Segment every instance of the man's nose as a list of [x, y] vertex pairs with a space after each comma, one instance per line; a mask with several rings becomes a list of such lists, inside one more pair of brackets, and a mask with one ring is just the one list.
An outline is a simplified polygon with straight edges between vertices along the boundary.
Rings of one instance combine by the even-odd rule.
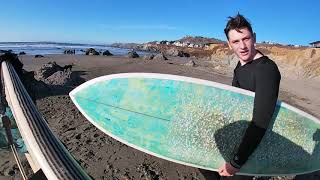
[[241, 49], [245, 49], [246, 47], [246, 43], [245, 45], [244, 41], [240, 41], [240, 47]]

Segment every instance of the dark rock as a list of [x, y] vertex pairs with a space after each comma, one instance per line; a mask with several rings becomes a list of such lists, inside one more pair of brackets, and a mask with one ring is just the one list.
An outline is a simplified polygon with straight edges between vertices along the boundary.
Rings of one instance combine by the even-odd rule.
[[189, 57], [191, 56], [187, 53], [177, 49], [173, 48], [170, 49], [166, 51], [165, 52], [166, 55], [173, 56], [185, 57]]
[[146, 55], [142, 58], [145, 60], [152, 60], [155, 56], [153, 54], [149, 54], [147, 55]]
[[45, 64], [39, 69], [34, 72], [34, 77], [37, 81], [41, 81], [46, 84], [49, 85], [60, 85], [58, 86], [68, 85], [74, 83], [75, 78], [74, 76], [70, 76], [72, 75], [72, 71], [71, 69], [73, 65], [74, 64], [64, 66], [64, 67], [59, 66], [56, 62], [50, 62], [46, 64]]
[[189, 61], [189, 62], [185, 64], [186, 66], [195, 67], [196, 65], [194, 61], [192, 60]]
[[64, 52], [64, 54], [75, 54], [75, 49], [65, 49]]
[[170, 48], [172, 49], [169, 49], [163, 52], [165, 54], [171, 56], [177, 56], [178, 54], [178, 50], [174, 48]]
[[36, 55], [33, 57], [38, 58], [43, 58], [45, 56], [41, 55]]
[[72, 71], [72, 67], [74, 66], [73, 62], [72, 64], [66, 65], [63, 67], [62, 67], [64, 71]]
[[127, 57], [132, 58], [139, 58], [139, 55], [134, 51], [130, 51], [129, 53], [128, 51]]
[[153, 59], [156, 60], [168, 60], [168, 58], [162, 53], [157, 54]]
[[98, 53], [94, 48], [90, 48], [86, 50], [85, 54], [88, 55], [100, 55], [99, 51]]
[[157, 52], [158, 51], [157, 47], [155, 47], [150, 44], [144, 44], [142, 45], [141, 45], [139, 49], [144, 51]]
[[[228, 55], [224, 57], [226, 58], [222, 59], [221, 64], [223, 65], [227, 65], [231, 68], [234, 69], [238, 63], [239, 60], [238, 59], [236, 56], [237, 55], [231, 54], [233, 55]], [[213, 58], [213, 56], [210, 56], [212, 57], [211, 60], [215, 60]]]
[[19, 76], [21, 78], [23, 74], [23, 65], [19, 59], [17, 55], [18, 54], [11, 53], [11, 51], [1, 51], [0, 54], [0, 60], [3, 61], [1, 60], [9, 61], [13, 66], [15, 70]]
[[50, 62], [46, 64], [45, 64], [39, 69], [35, 71], [35, 73], [34, 78], [39, 81], [41, 81], [48, 85], [64, 85], [68, 84], [73, 83], [73, 80], [71, 75], [72, 73], [72, 68], [73, 64], [69, 65], [65, 65], [64, 67], [59, 66], [56, 62]]
[[109, 50], [105, 50], [102, 54], [104, 55], [102, 56], [113, 56], [112, 52], [111, 54]]
[[12, 53], [12, 50], [0, 50], [0, 53]]
[[71, 71], [58, 71], [56, 72], [44, 80], [43, 82], [50, 85], [64, 85], [68, 84], [71, 78]]
[[18, 54], [20, 55], [25, 55], [27, 54], [23, 51]]
[[46, 64], [45, 64], [39, 69], [35, 71], [35, 79], [38, 80], [42, 80], [47, 78], [53, 74], [58, 71], [63, 71], [63, 68], [57, 64], [55, 63], [57, 62], [50, 62]]
[[161, 179], [162, 173], [156, 171], [152, 168], [149, 166], [151, 165], [143, 164], [141, 166], [140, 164], [139, 170], [142, 170], [143, 173], [145, 178], [148, 180], [157, 180]]
[[132, 43], [114, 43], [109, 46], [114, 47], [123, 48], [130, 49], [139, 49], [137, 48], [141, 45], [140, 44]]
[[181, 57], [190, 57], [190, 54], [187, 53], [182, 51], [179, 51], [178, 56]]

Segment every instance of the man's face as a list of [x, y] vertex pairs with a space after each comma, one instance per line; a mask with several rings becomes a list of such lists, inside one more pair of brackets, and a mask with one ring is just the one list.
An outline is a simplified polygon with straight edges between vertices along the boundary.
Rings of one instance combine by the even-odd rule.
[[237, 30], [230, 30], [228, 33], [229, 41], [228, 39], [228, 44], [229, 46], [234, 52], [238, 57], [242, 63], [246, 63], [252, 61], [255, 55], [255, 48], [254, 46], [255, 42], [255, 38], [253, 34], [246, 28], [241, 28], [243, 29], [239, 29], [239, 33]]

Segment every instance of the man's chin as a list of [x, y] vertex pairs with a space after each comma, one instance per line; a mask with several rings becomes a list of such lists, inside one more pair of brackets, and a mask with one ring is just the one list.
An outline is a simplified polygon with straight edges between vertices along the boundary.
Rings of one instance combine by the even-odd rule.
[[246, 56], [244, 57], [243, 56], [239, 57], [240, 60], [244, 62], [249, 62], [250, 60], [249, 61], [250, 58]]
[[251, 61], [250, 58], [238, 57], [241, 63], [241, 64], [245, 64]]

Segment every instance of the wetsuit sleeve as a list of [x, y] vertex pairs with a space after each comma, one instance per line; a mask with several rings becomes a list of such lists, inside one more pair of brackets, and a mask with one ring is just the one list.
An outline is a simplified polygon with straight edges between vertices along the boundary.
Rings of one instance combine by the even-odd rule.
[[257, 66], [255, 74], [255, 93], [253, 113], [252, 121], [250, 123], [246, 131], [238, 150], [233, 158], [230, 162], [233, 167], [239, 168], [245, 163], [250, 155], [251, 155], [258, 145], [263, 137], [268, 127], [274, 112], [277, 100], [279, 89], [279, 85], [281, 77], [279, 70], [275, 64], [261, 64]]
[[234, 70], [233, 81], [232, 82], [232, 86], [240, 88], [240, 85], [237, 78], [237, 74], [236, 71], [239, 66], [240, 66], [240, 62], [239, 60]]
[[240, 88], [239, 82], [238, 82], [236, 74], [236, 72], [234, 69], [234, 74], [232, 84], [232, 86]]

